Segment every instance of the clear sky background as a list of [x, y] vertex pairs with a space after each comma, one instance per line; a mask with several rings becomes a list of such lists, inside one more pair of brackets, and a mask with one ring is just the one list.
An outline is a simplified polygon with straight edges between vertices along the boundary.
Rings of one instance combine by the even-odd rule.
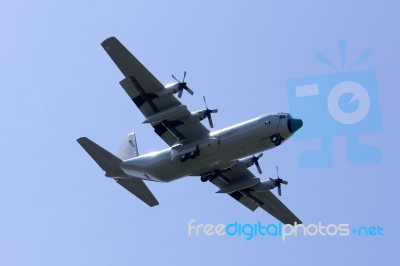
[[[204, 1], [198, 3], [184, 1], [3, 1], [0, 5], [0, 74], [1, 158], [2, 180], [0, 188], [0, 265], [244, 265], [393, 265], [397, 263], [399, 206], [398, 141], [400, 34], [399, 4], [395, 1]], [[150, 208], [114, 182], [106, 178], [101, 170], [74, 140], [85, 135], [111, 151], [116, 152], [125, 134], [136, 131], [140, 154], [167, 147], [148, 126], [141, 124], [143, 117], [119, 85], [122, 75], [102, 48], [100, 42], [114, 35], [163, 83], [172, 82], [171, 73], [180, 78], [184, 70], [188, 71], [187, 80], [195, 95], [184, 94], [183, 101], [193, 111], [204, 108], [201, 95], [206, 95], [210, 107], [220, 109], [213, 121], [218, 129], [269, 112], [290, 111], [286, 82], [292, 78], [344, 72], [346, 68], [332, 69], [314, 58], [319, 50], [340, 66], [338, 39], [348, 39], [348, 58], [351, 63], [368, 48], [374, 53], [354, 70], [373, 69], [376, 73], [382, 129], [364, 134], [361, 141], [377, 146], [381, 153], [381, 162], [372, 164], [351, 164], [346, 161], [346, 135], [333, 138], [333, 166], [329, 168], [305, 168], [298, 165], [298, 156], [315, 142], [291, 140], [280, 147], [265, 153], [260, 161], [266, 177], [275, 175], [275, 165], [279, 165], [281, 177], [289, 181], [289, 186], [284, 186], [281, 200], [306, 223], [346, 223], [356, 226], [381, 225], [384, 229], [384, 237], [298, 237], [282, 242], [279, 238], [259, 237], [247, 242], [243, 237], [187, 237], [187, 223], [193, 218], [199, 223], [276, 223], [275, 219], [262, 211], [251, 212], [227, 196], [215, 194], [216, 187], [209, 183], [203, 183], [196, 177], [185, 178], [169, 184], [149, 183], [150, 187], [160, 202], [159, 206]]]

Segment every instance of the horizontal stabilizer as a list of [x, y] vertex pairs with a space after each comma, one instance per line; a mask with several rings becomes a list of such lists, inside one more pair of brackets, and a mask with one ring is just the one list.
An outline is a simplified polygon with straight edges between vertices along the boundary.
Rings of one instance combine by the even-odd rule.
[[82, 137], [76, 140], [105, 172], [107, 177], [124, 177], [127, 175], [120, 169], [119, 164], [123, 161], [112, 154], [86, 137]]
[[[128, 177], [121, 169], [119, 165], [122, 161], [121, 159], [115, 156], [86, 137], [83, 137], [76, 140], [106, 173], [106, 177], [115, 177], [126, 178]], [[159, 203], [152, 193], [146, 185], [143, 180], [136, 178], [132, 178], [128, 179], [115, 179], [118, 184], [119, 184], [137, 197], [151, 207], [158, 205]], [[136, 141], [133, 133], [128, 135], [128, 140], [134, 140], [134, 152], [138, 153], [137, 152], [136, 145]]]
[[229, 184], [220, 188], [216, 193], [230, 193], [248, 188], [253, 186], [259, 183], [261, 179], [257, 178], [247, 178], [247, 179], [240, 181], [236, 181]]
[[120, 179], [115, 181], [122, 186], [141, 200], [151, 207], [158, 205], [160, 204], [146, 185], [143, 180], [135, 178], [131, 178], [133, 179]]

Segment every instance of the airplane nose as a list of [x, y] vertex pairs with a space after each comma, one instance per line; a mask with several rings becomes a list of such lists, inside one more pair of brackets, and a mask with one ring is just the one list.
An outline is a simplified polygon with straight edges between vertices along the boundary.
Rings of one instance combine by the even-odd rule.
[[303, 121], [301, 119], [297, 119], [289, 118], [287, 123], [289, 132], [292, 133], [294, 133], [303, 126]]

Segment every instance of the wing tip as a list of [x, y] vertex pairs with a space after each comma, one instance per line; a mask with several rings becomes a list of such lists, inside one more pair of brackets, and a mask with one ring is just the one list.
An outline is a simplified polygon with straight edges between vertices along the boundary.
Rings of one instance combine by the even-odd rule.
[[109, 45], [107, 44], [114, 42], [119, 42], [117, 38], [113, 36], [110, 37], [106, 39], [102, 42], [101, 43], [102, 47], [105, 49], [109, 49]]
[[92, 142], [89, 138], [85, 137], [81, 137], [75, 140], [79, 143], [80, 146], [86, 150], [86, 147], [92, 143]]
[[81, 137], [75, 140], [80, 144], [88, 140], [88, 138], [86, 137]]
[[303, 222], [302, 221], [298, 219], [298, 220], [293, 221], [285, 223], [288, 224], [289, 224], [293, 226], [303, 224]]
[[156, 201], [150, 204], [148, 204], [148, 206], [153, 207], [160, 205], [159, 204], [159, 203], [156, 199]]

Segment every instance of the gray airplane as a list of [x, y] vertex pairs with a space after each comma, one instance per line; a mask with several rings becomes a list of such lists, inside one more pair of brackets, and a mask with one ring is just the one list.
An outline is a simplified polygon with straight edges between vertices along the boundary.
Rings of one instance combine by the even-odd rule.
[[150, 124], [154, 129], [155, 133], [165, 141], [169, 147], [160, 151], [142, 155], [138, 154], [135, 133], [128, 134], [116, 156], [101, 147], [86, 137], [78, 138], [78, 142], [105, 172], [105, 176], [112, 178], [118, 183], [151, 207], [160, 204], [143, 181], [169, 182], [187, 176], [200, 176], [201, 181], [205, 182], [209, 181], [220, 189], [216, 193], [228, 194], [249, 209], [253, 211], [260, 207], [285, 224], [302, 223], [270, 190], [276, 187], [280, 197], [282, 184], [288, 185], [288, 182], [280, 178], [263, 180], [254, 176], [247, 168], [255, 165], [260, 175], [262, 173], [258, 160], [263, 154], [256, 156], [254, 154], [279, 146], [293, 135], [303, 124], [302, 120], [293, 118], [289, 113], [277, 113], [264, 115], [211, 133], [200, 121], [207, 118], [211, 128], [213, 128], [211, 113], [217, 113], [218, 109], [209, 109], [205, 102], [206, 109], [196, 112], [192, 112], [176, 98], [174, 94], [181, 98], [184, 91], [194, 94], [185, 81], [186, 71], [181, 82], [172, 76], [178, 82], [164, 87], [115, 37], [110, 37], [101, 44], [125, 77], [120, 84], [145, 117], [143, 123]]

